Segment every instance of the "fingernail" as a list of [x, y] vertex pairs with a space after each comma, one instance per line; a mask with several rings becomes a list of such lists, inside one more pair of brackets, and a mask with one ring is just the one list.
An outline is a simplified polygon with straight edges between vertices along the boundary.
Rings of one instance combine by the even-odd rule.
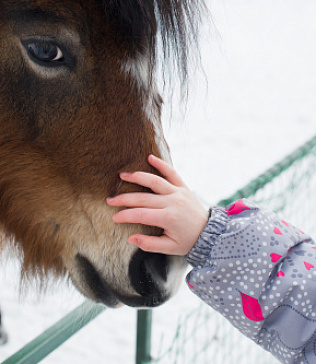
[[138, 245], [136, 244], [140, 241], [136, 238], [129, 238], [128, 241], [129, 244], [134, 245]]
[[121, 172], [120, 175], [120, 177], [127, 178], [128, 177], [133, 173], [127, 172]]
[[107, 200], [107, 202], [111, 202], [115, 199], [113, 197], [109, 197], [105, 200]]
[[112, 217], [112, 221], [114, 222], [117, 222], [117, 217], [115, 213]]

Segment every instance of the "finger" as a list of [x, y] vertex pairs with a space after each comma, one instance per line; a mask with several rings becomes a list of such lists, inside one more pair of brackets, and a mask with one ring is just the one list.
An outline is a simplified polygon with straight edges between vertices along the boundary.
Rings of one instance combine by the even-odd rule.
[[155, 236], [139, 235], [134, 235], [129, 237], [128, 242], [129, 243], [136, 246], [146, 252], [159, 253], [170, 255], [178, 255], [176, 250], [177, 246], [173, 240], [168, 237], [164, 235], [159, 237]]
[[107, 198], [107, 203], [112, 206], [119, 207], [135, 207], [151, 208], [158, 209], [166, 207], [166, 203], [163, 197], [159, 195], [155, 195], [151, 193], [128, 193], [122, 194], [117, 196], [113, 198]]
[[123, 210], [115, 214], [114, 214], [112, 218], [114, 222], [119, 223], [136, 223], [164, 228], [164, 217], [161, 209], [157, 209], [153, 210], [154, 209], [138, 208], [129, 209]]
[[159, 176], [150, 173], [137, 171], [139, 172], [127, 173], [123, 172], [119, 174], [122, 180], [137, 184], [151, 189], [154, 192], [158, 194], [171, 194], [174, 190], [174, 186], [165, 179]]
[[161, 173], [171, 184], [176, 186], [179, 187], [186, 187], [186, 185], [178, 174], [173, 167], [166, 162], [159, 158], [151, 154], [148, 158], [149, 163]]

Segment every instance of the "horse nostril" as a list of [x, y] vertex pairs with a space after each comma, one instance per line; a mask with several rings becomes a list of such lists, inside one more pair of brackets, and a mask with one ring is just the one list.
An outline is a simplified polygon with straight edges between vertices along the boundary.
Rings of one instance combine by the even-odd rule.
[[160, 254], [148, 254], [145, 258], [145, 264], [148, 270], [157, 278], [162, 279], [165, 283], [167, 280], [167, 270], [168, 260], [166, 255]]
[[167, 279], [168, 263], [168, 259], [166, 255], [150, 253], [147, 253], [139, 249], [134, 255], [131, 260], [129, 268], [129, 274], [132, 285], [137, 292], [143, 296], [150, 297], [162, 294], [161, 289], [162, 283], [166, 283]]

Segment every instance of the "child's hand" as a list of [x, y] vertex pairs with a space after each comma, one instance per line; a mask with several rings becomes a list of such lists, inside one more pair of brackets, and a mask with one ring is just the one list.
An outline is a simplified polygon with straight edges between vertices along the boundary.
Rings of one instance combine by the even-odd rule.
[[106, 199], [109, 205], [114, 206], [131, 207], [113, 215], [113, 221], [119, 223], [139, 223], [152, 226], [156, 226], [164, 229], [164, 234], [159, 237], [143, 235], [131, 235], [127, 241], [145, 251], [161, 253], [173, 255], [186, 255], [194, 245], [206, 225], [208, 218], [208, 212], [200, 203], [193, 193], [188, 189], [174, 169], [164, 161], [150, 154], [148, 159], [149, 163], [159, 171], [166, 179], [152, 174], [143, 172], [125, 173], [119, 174], [122, 180], [149, 188], [155, 193], [129, 193], [120, 195], [116, 197]]

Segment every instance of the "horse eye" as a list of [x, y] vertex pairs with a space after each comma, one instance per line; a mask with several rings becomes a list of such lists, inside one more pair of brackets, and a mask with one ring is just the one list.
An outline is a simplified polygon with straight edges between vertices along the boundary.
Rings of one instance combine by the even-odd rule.
[[26, 48], [27, 48], [28, 53], [34, 58], [39, 61], [44, 62], [60, 62], [64, 61], [64, 57], [63, 53], [60, 48], [56, 45], [52, 43], [46, 42], [34, 42], [27, 44]]

